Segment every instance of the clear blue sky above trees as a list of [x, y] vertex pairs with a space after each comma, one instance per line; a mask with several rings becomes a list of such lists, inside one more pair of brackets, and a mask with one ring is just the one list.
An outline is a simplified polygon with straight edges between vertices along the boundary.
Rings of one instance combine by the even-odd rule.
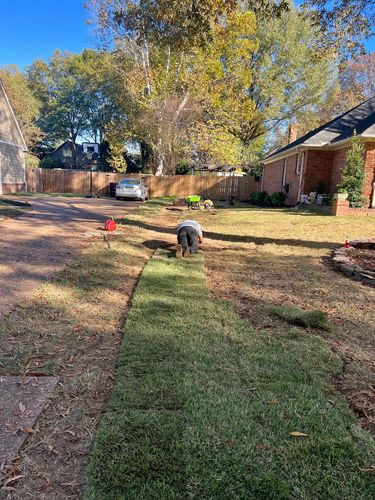
[[37, 0], [33, 2], [26, 0], [13, 1], [9, 0], [0, 0], [0, 16], [2, 23], [0, 33], [0, 65], [16, 64], [22, 67], [31, 64], [36, 58], [48, 59], [55, 49], [67, 50], [78, 53], [87, 47], [95, 47], [95, 42], [91, 28], [84, 22], [88, 16], [81, 0]]
[[[27, 0], [20, 0], [16, 2], [9, 0], [0, 0], [0, 17], [3, 21], [0, 33], [0, 66], [11, 64], [16, 64], [21, 67], [31, 64], [36, 58], [48, 59], [54, 50], [58, 49], [79, 52], [86, 47], [95, 47], [95, 40], [91, 28], [84, 22], [88, 17], [81, 0], [38, 0], [34, 2]], [[365, 44], [368, 51], [375, 51], [375, 36]], [[302, 2], [298, 0], [297, 4]]]

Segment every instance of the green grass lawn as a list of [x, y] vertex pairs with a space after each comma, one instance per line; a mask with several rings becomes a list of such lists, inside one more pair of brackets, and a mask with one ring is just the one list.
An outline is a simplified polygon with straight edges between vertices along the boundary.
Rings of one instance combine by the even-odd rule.
[[[375, 475], [364, 471], [375, 464], [375, 445], [369, 434], [359, 428], [346, 402], [331, 385], [331, 377], [342, 370], [342, 362], [312, 330], [293, 327], [270, 331], [254, 330], [250, 323], [238, 316], [229, 302], [212, 300], [206, 283], [202, 254], [189, 260], [177, 261], [166, 249], [156, 253], [143, 272], [125, 325], [123, 346], [117, 363], [116, 383], [110, 403], [102, 420], [88, 469], [85, 499], [236, 499], [373, 499], [375, 495]], [[307, 436], [292, 436], [292, 432], [301, 432]]]

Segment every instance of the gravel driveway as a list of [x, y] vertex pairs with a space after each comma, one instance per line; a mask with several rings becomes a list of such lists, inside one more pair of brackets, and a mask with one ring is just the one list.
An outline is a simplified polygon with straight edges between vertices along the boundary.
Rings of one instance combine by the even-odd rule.
[[31, 294], [51, 274], [62, 268], [89, 240], [82, 235], [87, 231], [94, 230], [103, 225], [104, 221], [112, 216], [117, 217], [123, 216], [141, 203], [132, 201], [127, 202], [111, 199], [96, 199], [57, 197], [23, 197], [18, 199], [29, 202], [32, 206], [33, 210], [20, 218], [0, 221], [0, 317], [11, 310], [23, 298]]

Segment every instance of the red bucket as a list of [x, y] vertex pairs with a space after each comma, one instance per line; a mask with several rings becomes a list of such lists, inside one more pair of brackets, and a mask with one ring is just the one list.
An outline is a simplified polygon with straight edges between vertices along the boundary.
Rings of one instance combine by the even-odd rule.
[[108, 219], [105, 223], [105, 230], [108, 231], [115, 231], [117, 226], [115, 221], [111, 219]]

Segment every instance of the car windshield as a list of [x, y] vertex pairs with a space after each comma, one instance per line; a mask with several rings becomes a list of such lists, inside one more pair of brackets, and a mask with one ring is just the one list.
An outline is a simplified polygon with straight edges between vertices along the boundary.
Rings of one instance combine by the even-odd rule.
[[121, 181], [120, 184], [124, 186], [128, 186], [141, 185], [141, 181], [140, 180], [132, 179], [125, 179]]

